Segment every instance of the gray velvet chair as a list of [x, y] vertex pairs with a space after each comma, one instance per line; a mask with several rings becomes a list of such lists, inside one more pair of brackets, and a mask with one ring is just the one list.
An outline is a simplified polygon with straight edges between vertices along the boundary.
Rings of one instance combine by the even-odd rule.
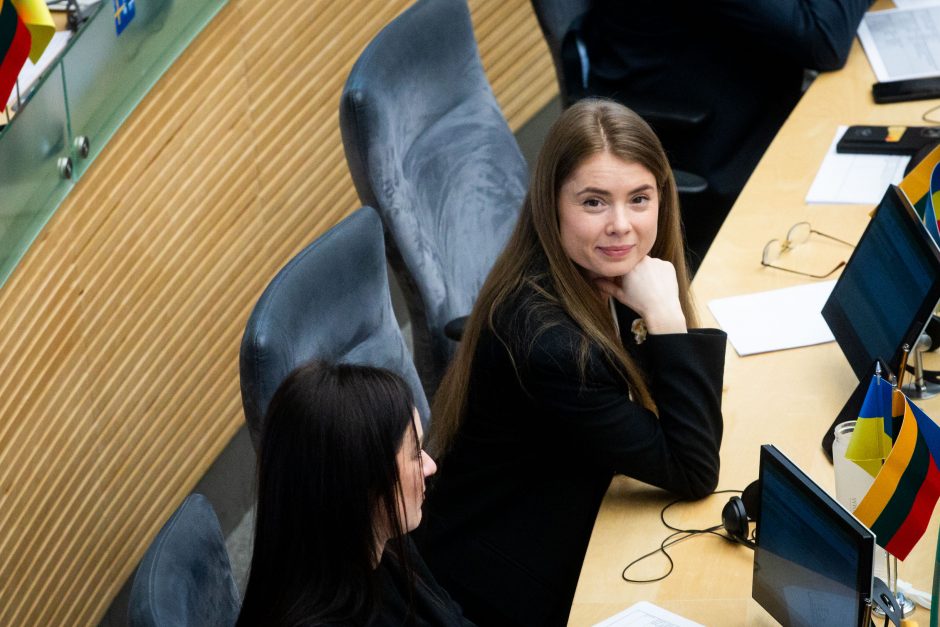
[[208, 499], [199, 494], [190, 494], [163, 527], [147, 551], [139, 566], [132, 585], [129, 603], [129, 624], [133, 627], [200, 627], [208, 625], [223, 627], [235, 624], [240, 608], [240, 599], [232, 573], [229, 558], [218, 520]]
[[484, 280], [512, 230], [527, 187], [527, 165], [493, 95], [480, 61], [466, 0], [419, 0], [384, 28], [366, 48], [351, 70], [341, 99], [340, 122], [347, 161], [361, 201], [379, 210], [385, 229], [387, 255], [407, 301], [412, 326], [416, 366], [430, 398], [457, 344], [444, 331], [448, 323], [469, 313]]
[[429, 410], [418, 376], [394, 315], [390, 296], [381, 222], [374, 209], [365, 207], [356, 211], [310, 244], [283, 267], [271, 281], [256, 304], [247, 324], [240, 349], [240, 380], [244, 412], [254, 446], [258, 449], [264, 414], [276, 389], [293, 369], [315, 358], [372, 365], [387, 368], [401, 375], [411, 386], [422, 421], [427, 424]]

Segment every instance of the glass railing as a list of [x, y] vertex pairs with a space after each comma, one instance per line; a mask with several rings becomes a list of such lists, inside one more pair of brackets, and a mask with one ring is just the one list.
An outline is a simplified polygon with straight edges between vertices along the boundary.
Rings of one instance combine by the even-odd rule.
[[[0, 133], [0, 283], [1, 287], [46, 223], [131, 112], [174, 61], [228, 0], [101, 0], [68, 43], [58, 58], [46, 69], [20, 110]], [[130, 22], [119, 7], [126, 4], [135, 8]], [[116, 24], [123, 19], [123, 30]]]

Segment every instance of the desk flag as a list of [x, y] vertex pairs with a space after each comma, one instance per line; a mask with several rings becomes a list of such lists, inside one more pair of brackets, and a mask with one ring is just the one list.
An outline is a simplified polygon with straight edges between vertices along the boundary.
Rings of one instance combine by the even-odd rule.
[[902, 181], [899, 186], [909, 200], [935, 242], [940, 246], [940, 230], [937, 219], [937, 211], [940, 206], [940, 167], [940, 145], [931, 151]]
[[30, 32], [31, 40], [29, 58], [33, 63], [37, 63], [55, 33], [55, 25], [45, 0], [12, 0], [20, 18]]
[[912, 403], [900, 391], [894, 390], [895, 407], [899, 402], [903, 407], [900, 429], [894, 444], [874, 482], [854, 512], [855, 516], [876, 534], [878, 544], [899, 559], [904, 560], [925, 532], [940, 492], [940, 429], [925, 413]]
[[892, 385], [876, 373], [872, 378], [845, 454], [846, 459], [853, 461], [873, 477], [877, 476], [892, 448], [897, 433], [896, 429], [903, 411], [903, 395], [893, 396]]
[[21, 19], [12, 0], [0, 0], [0, 108], [4, 108], [8, 101], [15, 85], [16, 79], [28, 56], [31, 44], [31, 34]]
[[940, 164], [934, 166], [931, 176], [930, 182], [929, 191], [925, 198], [926, 200], [924, 219], [924, 223], [934, 242], [940, 247], [940, 229], [937, 221], [936, 208], [940, 202]]

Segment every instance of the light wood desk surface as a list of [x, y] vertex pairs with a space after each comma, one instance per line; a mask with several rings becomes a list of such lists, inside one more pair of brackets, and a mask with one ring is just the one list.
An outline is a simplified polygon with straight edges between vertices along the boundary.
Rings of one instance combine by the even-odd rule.
[[[783, 238], [792, 224], [806, 219], [818, 230], [855, 242], [863, 234], [872, 205], [807, 205], [803, 200], [839, 124], [921, 124], [921, 114], [940, 100], [875, 106], [869, 93], [874, 76], [857, 40], [845, 69], [820, 75], [799, 103], [758, 166], [729, 215], [694, 280], [693, 289], [703, 326], [717, 326], [706, 305], [716, 298], [797, 285], [813, 280], [760, 266], [761, 251], [768, 239]], [[630, 561], [658, 547], [669, 531], [662, 526], [658, 512], [674, 497], [628, 478], [616, 477], [612, 483], [600, 511], [583, 566], [569, 622], [572, 626], [591, 625], [645, 599], [707, 626], [774, 625], [775, 621], [751, 598], [753, 551], [709, 535], [688, 540], [669, 550], [676, 564], [673, 573], [661, 583], [632, 584], [621, 581], [621, 571]], [[835, 342], [822, 345], [741, 358], [728, 346], [723, 399], [724, 428], [719, 489], [742, 489], [758, 476], [759, 445], [773, 443], [824, 488], [834, 494], [833, 470], [819, 446], [823, 434], [853, 390], [856, 378]], [[851, 253], [845, 246], [815, 236], [805, 245], [787, 253], [781, 263], [815, 272], [828, 270]], [[899, 565], [900, 576], [922, 590], [930, 590], [940, 515], [935, 513], [929, 530], [908, 559]], [[730, 495], [714, 495], [700, 502], [675, 506], [666, 517], [676, 527], [703, 528], [720, 524], [720, 512]], [[666, 571], [666, 561], [659, 555], [630, 570], [632, 578], [654, 577]], [[919, 404], [935, 419], [940, 418], [940, 397]], [[914, 618], [927, 627], [929, 612], [919, 609]], [[940, 365], [940, 355], [929, 355], [930, 359]], [[882, 0], [875, 8], [891, 6]]]

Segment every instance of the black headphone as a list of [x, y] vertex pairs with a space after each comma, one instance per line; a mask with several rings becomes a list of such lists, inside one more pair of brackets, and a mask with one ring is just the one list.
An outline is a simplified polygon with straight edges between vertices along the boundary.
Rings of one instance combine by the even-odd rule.
[[745, 545], [752, 549], [756, 549], [757, 544], [749, 538], [749, 521], [758, 521], [760, 514], [760, 503], [759, 496], [760, 488], [759, 481], [755, 481], [747, 486], [740, 497], [733, 496], [724, 507], [721, 514], [722, 524], [731, 541], [737, 542]]

